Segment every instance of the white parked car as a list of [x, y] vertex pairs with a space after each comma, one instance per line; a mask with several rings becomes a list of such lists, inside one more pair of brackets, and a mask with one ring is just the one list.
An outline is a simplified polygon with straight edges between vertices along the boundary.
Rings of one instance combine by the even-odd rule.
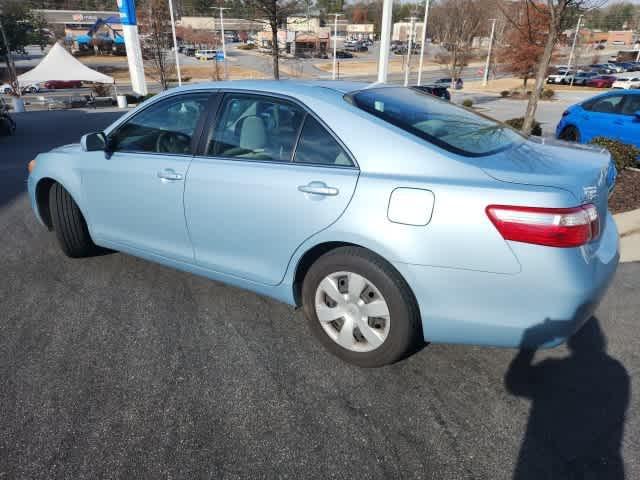
[[[38, 93], [40, 90], [40, 86], [37, 84], [33, 84], [31, 85], [23, 86], [21, 89], [23, 94], [26, 93]], [[0, 86], [0, 93], [6, 94], [10, 94], [12, 92], [12, 88], [10, 84], [6, 83]]]
[[216, 58], [216, 54], [217, 54], [216, 50], [208, 49], [204, 49], [206, 50], [197, 50], [194, 56], [200, 60], [211, 60]]
[[571, 82], [576, 72], [572, 71], [564, 71], [556, 74], [549, 75], [546, 81], [547, 83], [560, 84], [567, 84]]
[[640, 88], [640, 75], [632, 76], [624, 77], [618, 76], [616, 80], [612, 85], [612, 88], [617, 89], [625, 89]]

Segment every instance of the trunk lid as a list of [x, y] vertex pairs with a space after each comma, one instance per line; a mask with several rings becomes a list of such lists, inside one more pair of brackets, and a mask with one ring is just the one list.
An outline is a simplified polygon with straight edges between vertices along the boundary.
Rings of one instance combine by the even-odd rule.
[[615, 167], [608, 152], [591, 147], [576, 146], [554, 141], [550, 144], [538, 139], [526, 141], [514, 148], [484, 158], [480, 166], [488, 175], [500, 181], [521, 184], [559, 188], [570, 192], [576, 198], [576, 206], [591, 203], [596, 206], [602, 225], [607, 212], [609, 192], [613, 189], [616, 174]]

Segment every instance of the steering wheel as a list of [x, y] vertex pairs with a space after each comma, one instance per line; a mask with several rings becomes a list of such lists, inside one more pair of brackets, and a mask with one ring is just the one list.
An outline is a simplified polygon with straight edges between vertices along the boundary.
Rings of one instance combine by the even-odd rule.
[[180, 132], [166, 131], [162, 131], [157, 138], [155, 151], [159, 153], [167, 153], [182, 154], [189, 153], [189, 150], [191, 142], [191, 138], [187, 135]]

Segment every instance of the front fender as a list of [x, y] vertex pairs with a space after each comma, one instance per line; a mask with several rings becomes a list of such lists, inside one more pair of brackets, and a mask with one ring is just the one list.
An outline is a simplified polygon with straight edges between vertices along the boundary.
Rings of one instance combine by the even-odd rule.
[[74, 165], [75, 159], [69, 157], [69, 155], [61, 153], [50, 152], [45, 154], [41, 154], [36, 157], [36, 165], [28, 179], [28, 186], [30, 199], [35, 213], [37, 217], [42, 223], [46, 225], [41, 213], [37, 195], [39, 189], [45, 182], [52, 181], [60, 184], [71, 196], [78, 206], [84, 217], [90, 232], [91, 230], [91, 223], [89, 213], [85, 207], [86, 203], [82, 188], [82, 179], [79, 169]]

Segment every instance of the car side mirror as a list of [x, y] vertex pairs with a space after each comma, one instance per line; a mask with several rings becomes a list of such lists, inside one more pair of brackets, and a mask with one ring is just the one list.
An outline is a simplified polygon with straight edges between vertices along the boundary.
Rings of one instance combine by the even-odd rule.
[[103, 132], [98, 132], [96, 133], [89, 133], [82, 136], [81, 141], [81, 146], [83, 150], [87, 152], [96, 151], [105, 151], [107, 147], [107, 139]]
[[640, 110], [634, 112], [634, 116], [636, 121], [640, 121]]

